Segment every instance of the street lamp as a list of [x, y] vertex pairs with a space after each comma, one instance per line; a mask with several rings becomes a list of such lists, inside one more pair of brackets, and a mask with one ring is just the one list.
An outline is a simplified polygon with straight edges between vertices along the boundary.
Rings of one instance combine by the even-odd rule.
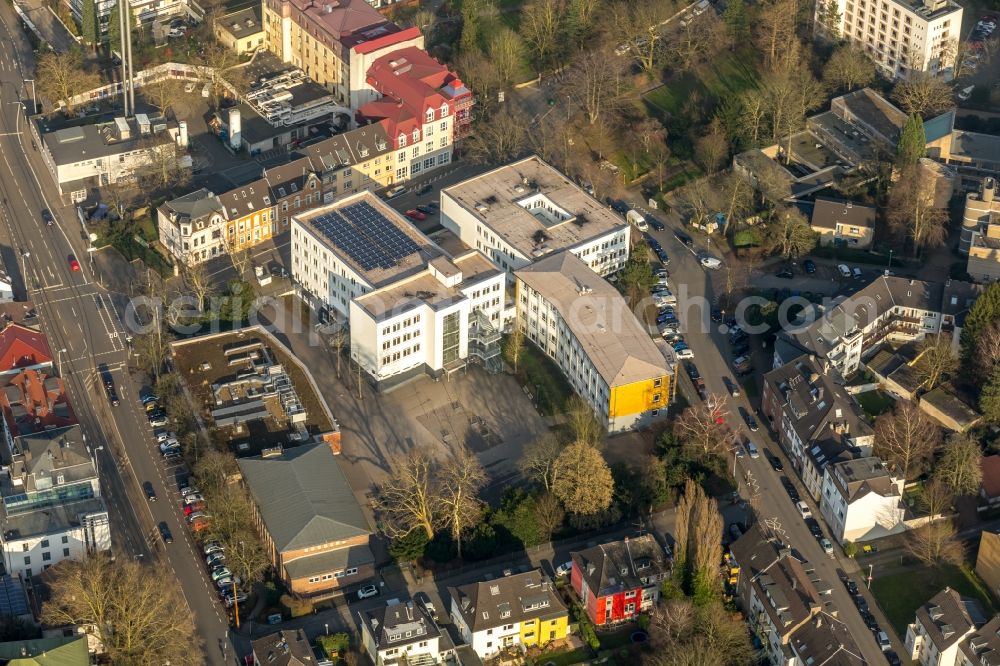
[[21, 255], [22, 257], [22, 278], [26, 293], [28, 288], [28, 280], [26, 266], [26, 261], [31, 255], [30, 251], [23, 251]]
[[89, 456], [94, 464], [95, 468], [95, 474], [99, 475], [99, 464], [97, 456], [97, 452], [104, 450], [105, 447], [103, 445], [95, 447], [92, 451], [89, 445], [85, 445]]
[[891, 270], [891, 264], [893, 251], [890, 247], [889, 251], [887, 269], [887, 275]]
[[61, 378], [63, 376], [61, 364], [61, 358], [62, 354], [67, 353], [67, 348], [63, 348], [57, 351], [57, 370]]

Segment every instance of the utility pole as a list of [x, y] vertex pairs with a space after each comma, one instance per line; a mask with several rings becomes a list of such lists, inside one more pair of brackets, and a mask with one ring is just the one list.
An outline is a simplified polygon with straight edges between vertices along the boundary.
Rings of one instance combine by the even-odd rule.
[[128, 0], [118, 0], [117, 4], [118, 8], [120, 27], [121, 69], [121, 82], [123, 102], [123, 111], [127, 118], [130, 114], [128, 86], [130, 82], [128, 74], [129, 69], [126, 42], [127, 27], [129, 23], [127, 14], [128, 8]]

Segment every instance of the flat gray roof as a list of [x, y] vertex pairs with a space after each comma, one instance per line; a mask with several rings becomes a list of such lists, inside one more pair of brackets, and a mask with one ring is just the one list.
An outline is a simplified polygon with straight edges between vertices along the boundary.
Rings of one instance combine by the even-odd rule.
[[[128, 122], [131, 134], [130, 139], [118, 140], [115, 121], [84, 125], [75, 125], [54, 129], [43, 120], [37, 120], [40, 135], [45, 148], [50, 154], [54, 163], [58, 165], [72, 164], [86, 160], [108, 157], [136, 149], [140, 143], [153, 140], [158, 146], [175, 141], [167, 131], [140, 136], [139, 129], [134, 118], [129, 118]], [[162, 117], [156, 118], [150, 116], [151, 123], [168, 124]]]
[[[508, 244], [526, 257], [533, 258], [549, 253], [571, 248], [626, 226], [626, 222], [610, 209], [592, 197], [563, 174], [535, 155], [496, 169], [441, 190], [443, 195], [451, 198]], [[548, 201], [562, 209], [569, 216], [561, 221], [552, 223], [534, 214], [519, 202], [542, 194]]]

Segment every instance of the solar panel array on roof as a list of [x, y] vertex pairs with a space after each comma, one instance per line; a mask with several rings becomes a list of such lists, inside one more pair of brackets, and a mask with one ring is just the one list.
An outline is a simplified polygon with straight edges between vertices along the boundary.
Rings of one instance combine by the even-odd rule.
[[396, 265], [398, 261], [418, 251], [420, 246], [377, 210], [367, 202], [362, 201], [324, 214], [312, 220], [312, 224], [345, 252], [364, 270], [387, 269]]

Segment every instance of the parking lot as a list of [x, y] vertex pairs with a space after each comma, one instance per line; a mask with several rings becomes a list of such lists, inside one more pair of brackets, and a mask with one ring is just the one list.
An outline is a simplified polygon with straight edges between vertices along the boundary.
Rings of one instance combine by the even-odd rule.
[[966, 40], [970, 50], [962, 66], [962, 75], [955, 81], [955, 88], [960, 102], [966, 101], [989, 100], [990, 88], [995, 88], [1000, 85], [1000, 54], [986, 52], [990, 42], [995, 42], [1000, 26], [1000, 15], [995, 13], [981, 12], [977, 14], [967, 11], [965, 23], [968, 27]]

